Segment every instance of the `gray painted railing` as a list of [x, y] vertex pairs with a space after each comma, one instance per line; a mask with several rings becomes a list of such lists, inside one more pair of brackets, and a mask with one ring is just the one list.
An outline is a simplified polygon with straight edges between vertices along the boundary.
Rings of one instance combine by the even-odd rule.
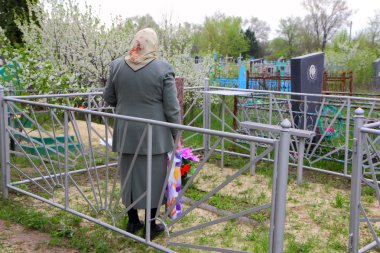
[[[166, 252], [173, 252], [173, 248], [158, 244], [150, 240], [150, 228], [146, 230], [145, 238], [126, 232], [120, 224], [121, 220], [132, 207], [140, 200], [146, 198], [148, 209], [150, 210], [152, 164], [151, 159], [152, 137], [152, 128], [156, 126], [175, 128], [182, 134], [208, 136], [207, 150], [202, 147], [197, 149], [203, 155], [193, 175], [184, 186], [181, 194], [185, 194], [195, 179], [216, 152], [228, 153], [223, 148], [222, 142], [234, 143], [237, 139], [247, 143], [237, 144], [248, 149], [253, 142], [262, 147], [255, 155], [223, 182], [210, 191], [201, 199], [190, 204], [179, 218], [168, 220], [169, 210], [163, 214], [157, 214], [155, 218], [167, 223], [167, 246], [183, 247], [224, 252], [242, 252], [241, 250], [188, 243], [180, 243], [174, 240], [179, 236], [186, 234], [262, 210], [270, 210], [269, 243], [271, 252], [283, 252], [283, 244], [285, 224], [285, 209], [290, 139], [291, 137], [290, 122], [284, 119], [279, 139], [272, 139], [235, 133], [175, 124], [112, 114], [112, 109], [103, 105], [101, 100], [97, 99], [101, 93], [64, 94], [35, 96], [3, 96], [3, 91], [0, 86], [0, 137], [2, 177], [2, 198], [10, 198], [9, 190], [19, 192], [86, 219], [129, 237], [137, 241]], [[196, 224], [184, 229], [179, 225], [182, 219], [204, 203], [238, 177], [245, 177], [244, 173], [254, 164], [262, 160], [270, 154], [274, 163], [271, 203], [250, 207], [236, 213], [207, 222]], [[118, 157], [112, 153], [109, 144], [113, 129], [108, 126], [115, 119], [131, 122], [139, 122], [146, 128], [135, 154], [137, 156], [139, 149], [145, 144], [148, 151], [147, 174], [147, 190], [127, 208], [123, 208], [121, 201], [121, 188], [126, 187], [125, 183], [121, 184], [118, 179], [119, 172], [117, 167]], [[87, 102], [86, 109], [72, 107], [73, 103], [80, 97]], [[74, 197], [80, 199], [81, 205], [73, 204]], [[268, 131], [279, 128], [268, 125]], [[9, 149], [11, 140], [15, 148]], [[183, 143], [191, 144], [190, 139]], [[56, 104], [49, 103], [50, 98]], [[161, 200], [165, 191], [162, 189]], [[97, 126], [94, 121], [100, 122]], [[149, 211], [145, 214], [150, 217]], [[59, 189], [64, 189], [61, 194]], [[146, 144], [142, 143], [146, 138]], [[147, 219], [148, 225], [151, 220]]]
[[[362, 189], [362, 185], [365, 185], [373, 189], [376, 195], [377, 200], [380, 206], [380, 194], [378, 174], [379, 175], [378, 167], [380, 159], [380, 145], [379, 141], [380, 131], [380, 121], [369, 124], [365, 124], [364, 109], [358, 108], [355, 112], [354, 146], [352, 170], [351, 187], [350, 212], [349, 240], [348, 247], [350, 252], [354, 253], [361, 252], [365, 252], [374, 248], [380, 249], [380, 240], [374, 224], [380, 222], [380, 217], [368, 217], [365, 205], [361, 200]], [[366, 245], [362, 242], [360, 245], [360, 223], [365, 223], [369, 232], [372, 236], [373, 241]]]
[[[222, 116], [234, 117], [238, 125], [238, 129], [233, 129], [231, 125], [223, 125], [225, 131], [244, 133], [249, 133], [249, 129], [242, 126], [241, 122], [253, 122], [274, 125], [279, 125], [285, 118], [289, 119], [293, 128], [315, 132], [315, 137], [311, 138], [292, 136], [290, 164], [299, 170], [298, 184], [302, 182], [302, 168], [346, 177], [351, 177], [353, 135], [354, 124], [353, 120], [354, 110], [359, 107], [365, 109], [365, 123], [369, 123], [380, 119], [380, 99], [348, 96], [322, 95], [271, 91], [236, 89], [232, 88], [208, 87], [205, 83], [206, 92], [200, 91], [204, 96], [205, 103], [209, 104], [212, 99], [214, 104], [220, 104], [226, 113]], [[203, 117], [209, 121], [204, 122], [204, 128], [215, 128], [211, 123], [212, 118], [221, 123], [221, 117], [210, 111], [210, 105], [204, 105], [203, 113], [208, 114]], [[227, 96], [235, 97], [239, 100], [238, 105], [239, 110], [236, 116], [232, 116], [231, 99], [229, 109], [226, 105]], [[273, 138], [273, 134], [266, 131], [255, 131], [258, 136]], [[326, 167], [326, 163], [333, 163], [332, 169]], [[303, 146], [305, 152], [300, 152]]]
[[[112, 131], [108, 123], [116, 118], [123, 120], [141, 122], [147, 126], [147, 134], [153, 125], [177, 128], [183, 132], [192, 132], [184, 140], [185, 145], [190, 144], [192, 139], [198, 135], [204, 136], [202, 146], [193, 148], [203, 153], [204, 157], [197, 169], [199, 173], [208, 160], [215, 152], [243, 156], [251, 159], [243, 168], [238, 169], [238, 174], [254, 166], [257, 161], [264, 159], [274, 161], [274, 175], [271, 204], [252, 208], [245, 211], [201, 226], [209, 226], [259, 210], [271, 207], [270, 232], [270, 252], [283, 252], [283, 230], [286, 196], [287, 161], [298, 169], [298, 183], [302, 182], [302, 169], [308, 169], [352, 178], [351, 194], [349, 252], [364, 252], [374, 247], [380, 247], [379, 239], [372, 224], [380, 218], [368, 218], [360, 200], [362, 182], [374, 189], [380, 204], [380, 192], [377, 181], [377, 165], [380, 158], [378, 148], [380, 123], [369, 123], [377, 120], [379, 99], [324, 95], [297, 94], [277, 92], [214, 88], [208, 86], [207, 79], [204, 87], [197, 87], [185, 90], [194, 94], [193, 102], [185, 114], [189, 126], [184, 126], [110, 114], [113, 109], [103, 104], [100, 98], [101, 93], [85, 93], [15, 97], [5, 95], [0, 87], [0, 135], [2, 174], [1, 186], [3, 198], [7, 198], [9, 189], [21, 192], [99, 224], [153, 247], [166, 251], [171, 249], [126, 232], [113, 224], [126, 214], [125, 210], [114, 214], [111, 224], [88, 214], [73, 209], [70, 203], [69, 185], [77, 190], [91, 210], [99, 213], [103, 210], [113, 213], [119, 206], [115, 202], [120, 201], [111, 198], [116, 180], [104, 182], [108, 187], [100, 188], [99, 176], [101, 171], [108, 171], [115, 168], [117, 160], [106, 145], [103, 154], [104, 164], [97, 164], [94, 157], [100, 153], [91, 147], [91, 137], [84, 141], [78, 128], [75, 114], [85, 119], [88, 136], [94, 135], [105, 143], [109, 141]], [[211, 104], [216, 102], [226, 91], [233, 91], [239, 93], [239, 98], [246, 101], [239, 103], [239, 113], [236, 117], [239, 129], [235, 130], [225, 122], [227, 115], [232, 113], [224, 99], [219, 100], [222, 106], [221, 117], [211, 111]], [[32, 121], [38, 136], [48, 135], [56, 140], [53, 147], [46, 145], [42, 139], [32, 139], [17, 115]], [[359, 225], [362, 220], [366, 222], [373, 237], [373, 242], [359, 249]], [[29, 175], [9, 160], [12, 155], [20, 155], [29, 160], [34, 175]], [[342, 171], [332, 171], [315, 165], [324, 160], [342, 163]], [[198, 245], [182, 244], [169, 240], [167, 245], [230, 252], [226, 249]], [[39, 122], [37, 109], [43, 108], [49, 116], [50, 121], [49, 131]], [[73, 175], [86, 174], [90, 185], [90, 196], [75, 179]], [[65, 191], [65, 200], [63, 204], [51, 200], [57, 187], [63, 187]], [[246, 153], [235, 153], [223, 149], [223, 142], [231, 143], [243, 149]], [[17, 187], [22, 184], [32, 184], [44, 194], [36, 194]], [[43, 150], [45, 155], [36, 152], [28, 154], [18, 140], [29, 142], [33, 150]], [[197, 100], [204, 100], [203, 107], [193, 119], [189, 119], [191, 108], [198, 108]], [[315, 139], [310, 136], [301, 136], [301, 132], [317, 132], [319, 127], [325, 127], [327, 131], [318, 133], [319, 138]], [[94, 128], [92, 123], [95, 117], [105, 126], [103, 135]], [[80, 96], [86, 103], [86, 110], [73, 107], [75, 100]], [[213, 130], [212, 117], [223, 122], [222, 127], [224, 131]], [[77, 146], [68, 134], [69, 125], [78, 141]], [[10, 176], [11, 169], [20, 175], [22, 179], [12, 180]], [[313, 104], [317, 104], [315, 112], [311, 113], [304, 109]], [[9, 140], [16, 141], [16, 150], [9, 150]], [[335, 108], [333, 113], [323, 113], [325, 106]], [[332, 127], [342, 132], [329, 135], [328, 129]], [[253, 127], [259, 137], [254, 137], [247, 135]], [[296, 110], [292, 110], [292, 102], [297, 102], [302, 105]], [[251, 146], [260, 146], [264, 151], [255, 155], [256, 150]], [[311, 97], [320, 97], [319, 103], [311, 102]], [[289, 147], [290, 155], [285, 158], [281, 154], [287, 153], [285, 147]], [[202, 128], [191, 127], [197, 123], [201, 119]], [[58, 132], [64, 133], [64, 140], [58, 140]], [[172, 237], [189, 231], [174, 231]], [[12, 124], [16, 123], [22, 130], [22, 135]], [[356, 110], [352, 120], [353, 110], [360, 106], [366, 110]], [[78, 162], [83, 164], [82, 168], [73, 169]], [[57, 151], [59, 146], [63, 146], [63, 154]], [[32, 163], [39, 159], [41, 167]], [[207, 198], [219, 191], [214, 189]], [[282, 144], [289, 138], [290, 145]], [[252, 99], [253, 103], [246, 103], [247, 98]], [[198, 229], [199, 225], [189, 230], [194, 231]], [[285, 124], [284, 119], [289, 119], [289, 124]], [[13, 118], [8, 126], [9, 116]], [[323, 124], [317, 125], [320, 118]], [[197, 202], [193, 209], [202, 203]], [[279, 126], [283, 121], [285, 128]], [[304, 119], [310, 119], [310, 125]], [[297, 121], [303, 123], [298, 126]], [[143, 197], [149, 195], [148, 191]], [[297, 100], [293, 96], [298, 95]], [[350, 169], [352, 164], [352, 175]], [[342, 154], [334, 157], [338, 153]]]

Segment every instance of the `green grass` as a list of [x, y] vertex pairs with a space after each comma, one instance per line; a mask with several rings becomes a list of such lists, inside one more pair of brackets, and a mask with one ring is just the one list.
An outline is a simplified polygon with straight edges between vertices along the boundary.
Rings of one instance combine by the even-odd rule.
[[[50, 246], [65, 247], [75, 248], [83, 252], [95, 252], [99, 253], [114, 252], [118, 252], [118, 248], [123, 246], [133, 245], [133, 241], [124, 238], [121, 243], [114, 242], [114, 239], [120, 237], [116, 232], [111, 232], [107, 229], [96, 225], [91, 227], [82, 224], [82, 218], [64, 211], [59, 211], [55, 215], [51, 216], [45, 213], [35, 209], [31, 206], [27, 207], [23, 206], [23, 204], [16, 201], [10, 201], [0, 200], [0, 219], [20, 224], [29, 229], [36, 230], [43, 232], [49, 233], [52, 237], [49, 243]], [[108, 232], [114, 236], [109, 237], [105, 236]]]
[[337, 208], [342, 208], [346, 205], [347, 201], [344, 196], [340, 193], [338, 193], [335, 197], [335, 202], [333, 206]]
[[0, 210], [0, 219], [9, 220], [20, 224], [28, 228], [33, 229], [39, 230], [44, 232], [48, 230], [52, 225], [56, 225], [53, 220], [49, 220], [45, 214], [35, 211], [32, 209], [26, 209], [21, 205], [16, 202], [6, 201], [1, 201], [0, 204], [2, 208]]
[[[269, 200], [266, 195], [262, 192], [258, 197], [250, 197], [246, 195], [242, 195], [242, 193], [239, 197], [235, 197], [219, 194], [221, 193], [216, 193], [214, 196], [210, 197], [206, 203], [215, 207], [221, 210], [226, 210], [234, 213], [245, 210], [253, 206], [258, 206], [263, 204], [269, 202]], [[208, 193], [199, 189], [194, 185], [191, 185], [185, 193], [185, 196], [193, 200], [199, 200], [203, 198], [206, 194]], [[253, 212], [248, 216], [255, 221], [262, 222], [269, 220], [270, 210], [264, 210], [259, 212]]]
[[261, 228], [260, 228], [251, 232], [246, 238], [246, 239], [252, 243], [252, 248], [249, 250], [252, 250], [252, 252], [268, 252], [269, 250], [269, 233], [267, 228], [263, 227]]
[[[134, 252], [145, 252], [146, 246], [99, 226], [83, 223], [81, 218], [63, 211], [58, 211], [53, 215], [49, 215], [36, 209], [32, 206], [16, 201], [0, 201], [0, 219], [18, 223], [28, 228], [49, 233], [52, 237], [48, 245], [53, 246], [75, 248], [82, 252], [121, 252], [123, 248], [133, 249]], [[307, 237], [304, 241], [295, 236], [295, 231], [306, 225], [295, 224], [292, 230], [287, 230], [285, 240], [285, 252], [328, 252], [328, 250], [339, 252], [346, 252], [347, 247], [344, 239], [348, 233], [349, 205], [349, 198], [347, 194], [350, 188], [349, 180], [314, 172], [305, 171], [303, 185], [295, 187], [294, 192], [303, 195], [313, 191], [316, 184], [323, 184], [322, 191], [328, 193], [335, 190], [332, 200], [321, 199], [310, 206], [306, 205], [310, 219], [307, 226], [318, 226], [322, 234], [328, 234], [327, 241], [322, 243], [321, 239], [314, 237]], [[267, 252], [269, 245], [269, 232], [266, 226], [269, 221], [270, 210], [250, 214], [249, 218], [260, 222], [260, 226], [254, 228], [252, 232], [244, 238], [240, 238], [239, 225], [230, 220], [223, 231], [216, 232], [210, 237], [198, 237], [196, 243], [205, 244], [212, 246], [216, 244], [215, 238], [223, 237], [223, 241], [217, 246], [232, 247], [235, 240], [247, 240], [252, 243], [241, 248], [253, 252]], [[217, 193], [206, 202], [220, 209], [236, 212], [258, 205], [269, 202], [268, 197], [263, 193], [258, 193], [251, 188], [236, 195], [232, 195]], [[271, 182], [273, 170], [271, 163], [263, 161], [257, 164], [257, 174], [265, 177]], [[207, 192], [199, 189], [196, 185], [191, 185], [185, 195], [194, 200], [198, 200], [205, 196]], [[371, 188], [364, 186], [362, 195], [364, 199], [368, 198], [368, 202], [375, 200], [375, 193]], [[231, 162], [240, 167], [247, 162], [248, 158], [233, 159], [233, 156], [227, 155], [226, 162]], [[294, 168], [289, 170], [289, 188], [296, 184], [296, 176]], [[189, 224], [198, 219], [193, 213], [181, 219], [180, 223]], [[300, 203], [296, 197], [288, 193], [288, 202], [293, 204]], [[125, 227], [127, 220], [123, 218], [116, 226]], [[193, 252], [192, 250], [179, 248], [172, 248], [181, 252]], [[297, 212], [289, 214], [298, 219], [301, 218]], [[238, 185], [243, 183], [239, 178], [233, 182]], [[202, 180], [213, 179], [204, 175]], [[30, 186], [25, 184], [21, 186], [26, 189]], [[212, 161], [217, 162], [217, 157], [213, 157]], [[340, 215], [342, 210], [346, 215]], [[12, 192], [11, 199], [15, 197]], [[322, 205], [327, 209], [321, 209]], [[271, 188], [267, 188], [269, 193]], [[335, 210], [340, 211], [335, 214]]]
[[313, 239], [315, 238], [310, 239], [305, 242], [299, 242], [295, 240], [295, 238], [290, 236], [290, 237], [288, 240], [288, 244], [284, 252], [287, 253], [305, 253], [314, 252], [314, 248], [318, 245], [318, 239]]

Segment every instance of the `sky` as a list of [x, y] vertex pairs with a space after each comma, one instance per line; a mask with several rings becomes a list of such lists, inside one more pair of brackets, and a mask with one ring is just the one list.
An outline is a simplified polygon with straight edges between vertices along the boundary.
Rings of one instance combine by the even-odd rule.
[[[217, 12], [223, 13], [229, 16], [238, 16], [247, 19], [254, 17], [267, 22], [271, 28], [270, 38], [275, 37], [280, 19], [292, 16], [304, 17], [306, 13], [302, 6], [302, 0], [235, 0], [222, 0], [218, 1], [212, 0], [191, 0], [187, 1], [173, 0], [142, 0], [138, 1], [120, 0], [77, 0], [80, 5], [86, 3], [92, 6], [94, 10], [104, 23], [109, 24], [113, 17], [119, 16], [124, 17], [141, 16], [149, 13], [157, 23], [161, 22], [165, 16], [171, 17], [172, 23], [181, 23], [186, 22], [198, 24], [202, 24], [207, 16], [211, 16]], [[347, 0], [348, 6], [355, 12], [350, 19], [352, 22], [352, 34], [353, 36], [364, 27], [366, 26], [369, 17], [373, 17], [376, 9], [380, 9], [380, 0]]]

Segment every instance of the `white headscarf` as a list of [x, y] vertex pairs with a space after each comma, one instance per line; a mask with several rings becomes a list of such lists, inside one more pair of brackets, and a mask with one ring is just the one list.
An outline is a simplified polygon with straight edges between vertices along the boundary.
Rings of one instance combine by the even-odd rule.
[[156, 32], [151, 28], [146, 28], [137, 32], [132, 41], [130, 49], [128, 53], [125, 57], [126, 63], [135, 71], [136, 71], [142, 68], [152, 61], [157, 58], [158, 52], [158, 38]]

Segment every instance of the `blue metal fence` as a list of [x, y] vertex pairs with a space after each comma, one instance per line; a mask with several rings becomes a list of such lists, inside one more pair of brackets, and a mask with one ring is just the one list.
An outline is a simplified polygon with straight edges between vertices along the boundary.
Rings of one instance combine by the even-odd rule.
[[[278, 80], [272, 79], [258, 79], [250, 78], [248, 83], [248, 87], [243, 87], [248, 89], [267, 90], [278, 90]], [[213, 79], [209, 79], [212, 86], [235, 88], [238, 84], [238, 79], [236, 78], [217, 78]], [[291, 80], [280, 80], [280, 91], [287, 92], [291, 92]]]

